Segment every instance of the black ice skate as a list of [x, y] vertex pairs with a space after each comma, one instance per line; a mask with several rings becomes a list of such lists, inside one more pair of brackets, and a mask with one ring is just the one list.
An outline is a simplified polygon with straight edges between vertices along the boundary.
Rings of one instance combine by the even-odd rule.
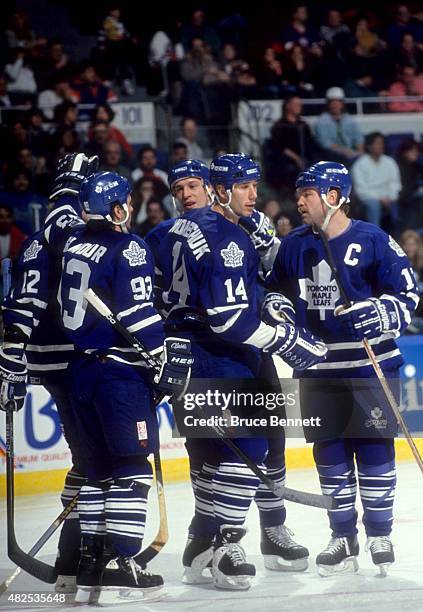
[[379, 567], [380, 573], [381, 576], [386, 577], [389, 566], [395, 561], [395, 557], [392, 543], [389, 536], [378, 536], [376, 537], [368, 537], [366, 544], [366, 551], [370, 551], [373, 563]]
[[164, 595], [163, 584], [163, 578], [159, 575], [155, 575], [145, 571], [138, 565], [132, 557], [118, 556], [110, 562], [103, 574], [101, 592], [98, 602], [100, 604], [123, 602], [144, 601], [152, 601], [160, 599]]
[[182, 560], [184, 568], [184, 572], [182, 582], [186, 584], [201, 584], [213, 582], [213, 577], [211, 573], [211, 564], [213, 557], [213, 537], [201, 536], [189, 534], [186, 546], [184, 551]]
[[75, 598], [75, 603], [96, 603], [98, 599], [102, 577], [104, 564], [104, 536], [83, 535], [81, 545], [81, 556], [78, 567], [76, 578], [76, 582], [77, 592]]
[[246, 533], [246, 529], [242, 527], [226, 525], [222, 525], [220, 529], [220, 535], [216, 538], [215, 549], [213, 556], [212, 571], [214, 578], [214, 583], [216, 588], [237, 590], [246, 590], [250, 588], [250, 583], [251, 579], [256, 573], [255, 566], [247, 562], [244, 549], [240, 546], [239, 542]]
[[349, 536], [347, 537], [332, 537], [328, 545], [324, 551], [317, 556], [316, 563], [319, 575], [324, 576], [328, 576], [342, 572], [358, 572], [358, 564], [357, 557], [359, 553], [359, 544], [356, 536]]
[[264, 558], [264, 564], [267, 569], [279, 571], [303, 571], [307, 569], [308, 563], [309, 552], [307, 548], [295, 542], [292, 538], [293, 532], [283, 524], [271, 527], [261, 527], [261, 545], [260, 543], [261, 552]]

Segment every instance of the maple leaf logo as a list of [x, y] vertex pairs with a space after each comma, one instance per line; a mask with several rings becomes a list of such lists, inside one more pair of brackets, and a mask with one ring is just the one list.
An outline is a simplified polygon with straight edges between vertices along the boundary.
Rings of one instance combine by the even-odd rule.
[[221, 255], [224, 261], [224, 266], [233, 268], [238, 267], [242, 267], [243, 261], [244, 251], [238, 247], [238, 245], [233, 241], [229, 243], [227, 248], [221, 250]]
[[42, 249], [43, 248], [41, 244], [36, 240], [34, 240], [29, 247], [25, 250], [24, 255], [24, 262], [27, 262], [33, 259], [37, 259], [38, 254]]
[[140, 247], [138, 243], [132, 240], [129, 245], [128, 249], [123, 250], [123, 255], [129, 262], [129, 266], [133, 267], [142, 265], [146, 263], [146, 250]]
[[332, 272], [328, 263], [324, 259], [317, 265], [312, 268], [312, 279], [307, 277], [299, 279], [300, 293], [300, 299], [307, 301], [307, 310], [319, 310], [321, 320], [325, 320], [326, 316], [326, 310], [333, 311], [340, 296], [339, 289], [335, 280], [332, 280]]

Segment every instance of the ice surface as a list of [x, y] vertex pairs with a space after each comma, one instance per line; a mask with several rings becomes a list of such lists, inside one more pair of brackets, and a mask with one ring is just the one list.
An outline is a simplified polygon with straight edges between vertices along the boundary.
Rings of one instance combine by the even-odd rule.
[[[129, 612], [135, 610], [176, 612], [196, 610], [237, 611], [297, 611], [301, 612], [324, 611], [350, 612], [376, 610], [387, 612], [408, 611], [423, 612], [423, 477], [414, 463], [405, 463], [398, 466], [399, 481], [395, 510], [396, 518], [393, 535], [396, 558], [387, 578], [377, 577], [378, 572], [364, 548], [365, 538], [363, 528], [360, 523], [360, 542], [359, 573], [321, 579], [316, 573], [313, 559], [326, 545], [330, 537], [325, 511], [289, 503], [287, 524], [295, 533], [295, 539], [310, 549], [310, 568], [304, 573], [287, 573], [273, 572], [265, 569], [260, 555], [258, 514], [255, 505], [250, 511], [247, 522], [249, 531], [244, 542], [249, 560], [256, 564], [257, 575], [250, 590], [246, 592], [219, 591], [210, 586], [188, 586], [181, 583], [181, 557], [185, 542], [187, 527], [193, 507], [191, 490], [188, 483], [167, 485], [166, 489], [170, 534], [169, 543], [147, 568], [164, 576], [167, 594], [162, 601], [154, 603], [128, 603], [110, 606], [112, 610]], [[58, 496], [44, 495], [16, 499], [16, 531], [19, 545], [27, 551], [60, 511]], [[46, 609], [75, 610], [70, 597], [68, 604], [30, 604], [19, 606], [6, 600], [11, 592], [49, 592], [53, 588], [21, 572], [7, 593], [0, 597], [0, 610]], [[312, 469], [290, 471], [287, 484], [292, 487], [315, 492], [319, 491], [316, 474]], [[12, 572], [15, 566], [7, 559], [5, 537], [0, 544], [0, 583]], [[151, 541], [157, 527], [156, 497], [152, 490], [146, 541]], [[39, 558], [53, 562], [57, 539], [56, 535], [39, 554]], [[5, 503], [2, 499], [1, 508], [2, 534], [6, 532]], [[93, 610], [93, 606], [78, 606], [78, 610]]]

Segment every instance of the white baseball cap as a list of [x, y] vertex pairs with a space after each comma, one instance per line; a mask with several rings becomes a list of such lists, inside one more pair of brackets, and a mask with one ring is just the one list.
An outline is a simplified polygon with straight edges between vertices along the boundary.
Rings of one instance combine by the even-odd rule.
[[329, 100], [341, 100], [345, 99], [345, 94], [344, 90], [340, 87], [330, 87], [326, 92], [326, 99]]

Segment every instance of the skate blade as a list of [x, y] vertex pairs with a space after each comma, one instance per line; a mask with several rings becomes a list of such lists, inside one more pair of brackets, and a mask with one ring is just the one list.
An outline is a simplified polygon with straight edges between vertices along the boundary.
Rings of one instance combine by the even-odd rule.
[[333, 566], [325, 565], [317, 565], [318, 570], [318, 574], [323, 577], [327, 577], [335, 575], [342, 573], [356, 573], [359, 568], [357, 557], [349, 557], [345, 559], [345, 560], [338, 564]]
[[184, 568], [184, 572], [182, 578], [182, 583], [185, 584], [195, 585], [196, 584], [205, 584], [213, 582], [213, 577], [209, 568], [205, 568], [197, 570], [192, 568], [186, 567], [188, 568]]
[[251, 576], [242, 575], [240, 576], [226, 577], [223, 579], [215, 580], [214, 586], [219, 589], [228, 590], [246, 590], [250, 589], [251, 585]]
[[75, 594], [77, 591], [76, 576], [59, 575], [57, 579], [53, 590], [57, 593], [71, 594]]
[[163, 598], [167, 593], [163, 586], [159, 586], [143, 589], [107, 587], [102, 587], [98, 600], [98, 605], [105, 605], [126, 602], [128, 603], [140, 601], [149, 601], [147, 602], [157, 601]]
[[289, 572], [304, 571], [308, 568], [308, 557], [303, 558], [294, 560], [286, 560], [281, 557], [277, 555], [263, 555], [264, 560], [264, 564], [267, 569], [275, 571], [285, 571]]
[[100, 592], [100, 587], [98, 586], [94, 587], [90, 587], [78, 586], [74, 601], [78, 604], [86, 604], [97, 603], [99, 598]]
[[389, 562], [387, 563], [378, 564], [379, 572], [378, 577], [379, 577], [383, 578], [388, 576], [388, 570], [391, 565]]

